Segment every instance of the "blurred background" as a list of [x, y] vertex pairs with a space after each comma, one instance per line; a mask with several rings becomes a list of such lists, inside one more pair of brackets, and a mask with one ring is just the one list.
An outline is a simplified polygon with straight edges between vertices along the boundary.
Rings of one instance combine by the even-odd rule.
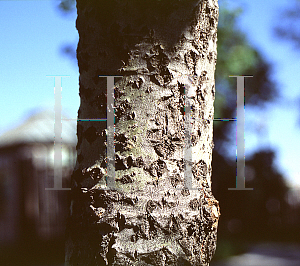
[[[217, 250], [211, 266], [256, 265], [300, 265], [300, 168], [298, 164], [300, 145], [300, 88], [298, 74], [300, 70], [300, 1], [268, 0], [219, 0], [220, 12], [218, 35], [218, 58], [216, 76], [215, 118], [236, 118], [236, 78], [229, 78], [228, 75], [254, 75], [245, 79], [245, 134], [246, 186], [254, 191], [233, 191], [227, 190], [236, 186], [236, 122], [214, 121], [213, 192], [220, 203], [221, 213], [219, 225]], [[76, 13], [74, 1], [24, 1], [0, 1], [0, 92], [0, 112], [2, 116], [0, 122], [0, 265], [64, 265], [64, 236], [68, 191], [48, 191], [44, 189], [53, 187], [54, 165], [54, 75], [62, 75], [62, 108], [63, 118], [76, 118], [79, 105], [78, 70], [76, 59], [77, 31], [75, 27]], [[76, 122], [62, 120], [63, 187], [69, 187], [69, 179], [76, 160]]]

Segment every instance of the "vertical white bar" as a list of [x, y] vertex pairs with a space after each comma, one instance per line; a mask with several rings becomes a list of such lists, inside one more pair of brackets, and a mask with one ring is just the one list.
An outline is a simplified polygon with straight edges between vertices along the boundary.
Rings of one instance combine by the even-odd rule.
[[236, 156], [237, 164], [237, 165], [236, 188], [228, 188], [228, 190], [253, 190], [253, 188], [245, 188], [245, 134], [244, 130], [245, 124], [245, 93], [244, 84], [245, 84], [244, 80], [246, 76], [230, 76], [231, 77], [236, 77], [237, 79], [237, 158]]
[[54, 90], [55, 96], [55, 121], [54, 130], [55, 134], [54, 139], [54, 188], [57, 189], [61, 189], [62, 187], [62, 131], [61, 112], [62, 108], [61, 101], [62, 96], [61, 95], [61, 77], [55, 77], [55, 92]]
[[107, 76], [107, 186], [110, 188], [115, 188], [115, 155], [114, 134], [115, 131], [114, 126], [114, 76]]
[[184, 179], [184, 188], [191, 189], [192, 189], [192, 152], [191, 143], [192, 145], [191, 137], [191, 133], [192, 129], [191, 128], [192, 123], [191, 114], [191, 105], [189, 96], [189, 91], [190, 87], [186, 81], [185, 90], [185, 138], [184, 159], [185, 164]]
[[236, 187], [240, 189], [241, 188], [245, 188], [245, 155], [245, 148], [244, 127], [245, 122], [244, 89], [244, 78], [242, 77], [237, 77], [237, 174]]
[[55, 76], [54, 96], [55, 102], [54, 108], [55, 112], [54, 131], [54, 187], [52, 188], [45, 188], [45, 190], [69, 190], [72, 188], [63, 188], [62, 185], [62, 123], [61, 119], [62, 105], [61, 101], [62, 97], [61, 90], [62, 92], [61, 80], [62, 76]]

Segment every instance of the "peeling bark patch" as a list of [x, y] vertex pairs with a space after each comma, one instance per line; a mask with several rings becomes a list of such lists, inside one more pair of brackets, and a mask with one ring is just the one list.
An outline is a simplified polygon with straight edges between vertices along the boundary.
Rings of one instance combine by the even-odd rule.
[[99, 168], [94, 168], [89, 171], [87, 171], [87, 174], [94, 180], [101, 180], [104, 175]]
[[190, 195], [190, 193], [189, 189], [185, 188], [181, 190], [181, 194], [186, 197]]
[[165, 159], [169, 158], [173, 154], [175, 150], [175, 146], [172, 141], [168, 139], [164, 139], [163, 142], [154, 146], [154, 149], [158, 156], [159, 156]]
[[115, 137], [115, 141], [117, 141], [121, 143], [125, 143], [128, 139], [125, 135], [126, 134], [117, 134]]
[[207, 81], [208, 79], [207, 75], [207, 71], [202, 71], [201, 73], [200, 80], [203, 81]]
[[216, 57], [217, 57], [215, 52], [209, 52], [207, 56], [209, 63], [212, 63], [210, 64], [215, 63], [216, 59]]
[[210, 14], [210, 9], [207, 5], [206, 7], [206, 13], [209, 14]]
[[191, 265], [186, 263], [186, 261], [184, 265], [182, 260], [181, 264], [177, 264], [177, 260], [175, 256], [166, 248], [162, 248], [162, 249], [149, 253], [151, 254], [143, 255], [141, 256], [141, 260], [148, 264], [149, 265], [181, 265], [188, 266]]
[[213, 18], [210, 18], [209, 21], [210, 26], [213, 27], [214, 27], [215, 21]]
[[135, 161], [134, 167], [135, 166], [140, 167], [144, 165], [144, 162], [142, 157], [138, 157]]
[[115, 156], [115, 170], [124, 170], [128, 168], [125, 162], [124, 163], [124, 158], [120, 158], [120, 157], [117, 153]]
[[119, 98], [118, 99], [125, 95], [125, 94], [124, 90], [120, 89], [119, 86], [115, 86], [114, 94], [115, 98]]
[[115, 151], [120, 153], [121, 154], [126, 151], [130, 150], [131, 145], [132, 147], [132, 143], [129, 139], [125, 134], [119, 134], [115, 133]]
[[189, 207], [193, 210], [199, 210], [201, 205], [200, 204], [199, 200], [196, 198], [192, 200], [189, 202]]
[[133, 160], [131, 156], [130, 156], [128, 157], [127, 158], [127, 167], [129, 168], [133, 166]]
[[206, 179], [208, 172], [207, 164], [206, 164], [204, 160], [200, 160], [195, 166], [193, 166], [192, 172], [195, 179], [198, 181]]
[[132, 78], [130, 81], [129, 79], [128, 86], [131, 86], [132, 89], [140, 89], [142, 84], [144, 83], [144, 79], [142, 78]]
[[189, 69], [192, 70], [194, 75], [196, 74], [196, 62], [198, 57], [197, 54], [193, 51], [189, 51], [189, 52], [185, 54], [184, 59], [185, 57], [185, 62]]
[[147, 63], [147, 67], [150, 72], [153, 73], [150, 77], [150, 81], [160, 86], [165, 86], [163, 85], [170, 82], [172, 78], [172, 74], [170, 72], [168, 68], [169, 60], [168, 56], [165, 54], [161, 45], [157, 45], [152, 50], [151, 48], [150, 53], [145, 55], [144, 59], [145, 59]]
[[129, 197], [122, 197], [121, 200], [121, 202], [126, 204], [127, 205], [134, 206], [136, 202], [136, 199], [133, 199]]
[[201, 130], [199, 128], [197, 131], [199, 138], [201, 137]]
[[121, 179], [116, 179], [116, 182], [121, 182], [123, 184], [133, 183], [132, 177], [136, 174], [132, 173], [131, 175], [123, 175]]
[[103, 194], [99, 194], [97, 198], [96, 194], [94, 197], [93, 207], [94, 206], [97, 208], [101, 207], [103, 208], [107, 208], [109, 204], [110, 199]]
[[172, 215], [171, 218], [171, 222], [169, 226], [170, 226], [171, 231], [175, 232], [179, 232], [181, 235], [182, 231], [181, 233], [181, 228], [180, 223], [181, 225], [181, 219], [177, 216]]
[[192, 250], [191, 252], [192, 248], [190, 247], [190, 243], [184, 238], [182, 239], [181, 239], [178, 241], [184, 252], [188, 257], [191, 257], [192, 255]]
[[150, 200], [149, 200], [146, 205], [146, 211], [149, 213], [153, 212], [156, 208], [160, 206], [161, 205], [157, 202]]
[[178, 83], [178, 88], [181, 96], [184, 96], [185, 94], [185, 88], [184, 84], [183, 84], [179, 82]]
[[184, 171], [185, 167], [185, 164], [184, 159], [179, 159], [181, 160], [177, 160], [176, 163], [179, 169], [179, 171]]
[[151, 214], [147, 214], [147, 220], [149, 228], [149, 233], [148, 231], [149, 239], [155, 239], [153, 238], [157, 237], [159, 231], [162, 231], [157, 221], [153, 218]]
[[131, 118], [131, 114], [129, 113], [131, 109], [131, 105], [129, 103], [127, 99], [123, 101], [119, 103], [119, 105], [115, 107], [115, 123], [116, 125], [119, 121], [124, 115], [125, 114], [129, 114], [127, 115], [130, 120]]
[[175, 188], [176, 188], [178, 184], [182, 182], [182, 181], [179, 174], [176, 174], [170, 177], [172, 186]]
[[125, 216], [122, 214], [121, 215], [118, 211], [116, 219], [117, 224], [118, 222], [119, 229], [120, 231], [124, 229], [125, 228], [126, 220]]
[[151, 174], [151, 176], [159, 178], [160, 177], [167, 172], [167, 166], [165, 162], [162, 160], [160, 159], [152, 163], [149, 167], [145, 167], [144, 169]]

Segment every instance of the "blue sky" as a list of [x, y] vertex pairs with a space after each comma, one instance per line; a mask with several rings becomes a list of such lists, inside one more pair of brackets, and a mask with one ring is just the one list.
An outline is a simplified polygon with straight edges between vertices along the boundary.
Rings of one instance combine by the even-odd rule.
[[[266, 0], [262, 1], [256, 0], [235, 0], [235, 4], [243, 7], [244, 11], [239, 20], [240, 28], [247, 33], [247, 37], [250, 43], [258, 49], [263, 55], [265, 59], [271, 63], [273, 68], [272, 77], [278, 87], [280, 95], [275, 104], [269, 105], [265, 110], [258, 112], [252, 112], [246, 109], [246, 155], [255, 149], [265, 147], [271, 147], [278, 151], [276, 161], [276, 165], [284, 174], [289, 182], [294, 186], [300, 186], [300, 174], [299, 159], [300, 143], [299, 139], [300, 135], [300, 110], [297, 106], [297, 101], [300, 96], [300, 85], [299, 81], [300, 65], [300, 50], [295, 50], [293, 45], [289, 42], [276, 37], [273, 30], [276, 25], [280, 25], [280, 16], [282, 11], [289, 7], [293, 6], [294, 1], [280, 0]], [[256, 126], [260, 127], [259, 135], [254, 136]]]
[[20, 123], [33, 112], [40, 108], [46, 107], [53, 108], [54, 104], [54, 78], [46, 76], [57, 75], [68, 75], [68, 78], [62, 78], [62, 105], [65, 111], [69, 116], [76, 117], [79, 104], [78, 87], [78, 66], [60, 53], [62, 45], [71, 43], [76, 44], [78, 40], [78, 34], [75, 26], [76, 12], [71, 16], [66, 17], [61, 15], [57, 10], [58, 1], [0, 1], [0, 33], [1, 37], [0, 48], [0, 76], [1, 80], [0, 84], [1, 96], [0, 110], [2, 117], [0, 124], [0, 133], [15, 126]]
[[[54, 78], [47, 76], [56, 75], [71, 76], [62, 79], [62, 100], [63, 112], [72, 118], [76, 118], [80, 101], [78, 94], [78, 69], [75, 62], [62, 55], [60, 51], [63, 44], [77, 44], [78, 34], [75, 26], [76, 12], [69, 16], [63, 16], [57, 9], [58, 1], [30, 1], [26, 0], [14, 1], [0, 1], [0, 89], [1, 93], [0, 104], [0, 134], [21, 124], [25, 119], [38, 110], [45, 107], [54, 108]], [[293, 186], [300, 185], [300, 169], [298, 165], [300, 146], [300, 128], [296, 121], [300, 116], [296, 104], [296, 100], [300, 95], [299, 75], [300, 71], [300, 51], [294, 50], [291, 44], [274, 37], [273, 28], [279, 22], [278, 17], [283, 9], [291, 5], [293, 1], [277, 0], [236, 0], [227, 2], [234, 7], [242, 7], [244, 11], [239, 20], [239, 26], [245, 32], [251, 44], [256, 47], [273, 66], [272, 76], [280, 91], [280, 97], [275, 104], [268, 105], [264, 110], [246, 109], [246, 157], [256, 150], [265, 147], [270, 147], [276, 149], [276, 165], [285, 175], [287, 179]], [[235, 159], [235, 141], [233, 141], [230, 153]]]

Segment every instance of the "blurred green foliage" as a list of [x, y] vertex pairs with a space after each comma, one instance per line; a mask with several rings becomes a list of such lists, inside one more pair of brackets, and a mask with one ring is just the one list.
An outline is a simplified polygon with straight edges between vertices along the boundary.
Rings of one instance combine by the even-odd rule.
[[[212, 187], [214, 196], [220, 201], [221, 215], [219, 223], [217, 251], [213, 261], [246, 251], [248, 244], [264, 241], [292, 241], [300, 238], [300, 231], [297, 225], [300, 219], [290, 219], [296, 209], [287, 202], [289, 190], [285, 182], [284, 177], [277, 169], [275, 162], [275, 152], [271, 149], [258, 151], [251, 156], [246, 158], [246, 187], [254, 188], [254, 191], [227, 191], [236, 186], [236, 158], [227, 158], [225, 144], [229, 139], [230, 133], [237, 123], [231, 122], [214, 122], [214, 138], [215, 148], [213, 154], [213, 164]], [[263, 56], [259, 51], [249, 44], [245, 34], [238, 27], [238, 18], [243, 13], [241, 9], [230, 10], [224, 1], [220, 1], [220, 13], [218, 31], [218, 58], [216, 72], [215, 118], [230, 118], [236, 116], [236, 78], [229, 78], [228, 75], [253, 75], [253, 78], [245, 78], [245, 108], [252, 106], [263, 108], [265, 103], [270, 102], [278, 96], [277, 86], [270, 77], [272, 69], [270, 64], [264, 60]]]

